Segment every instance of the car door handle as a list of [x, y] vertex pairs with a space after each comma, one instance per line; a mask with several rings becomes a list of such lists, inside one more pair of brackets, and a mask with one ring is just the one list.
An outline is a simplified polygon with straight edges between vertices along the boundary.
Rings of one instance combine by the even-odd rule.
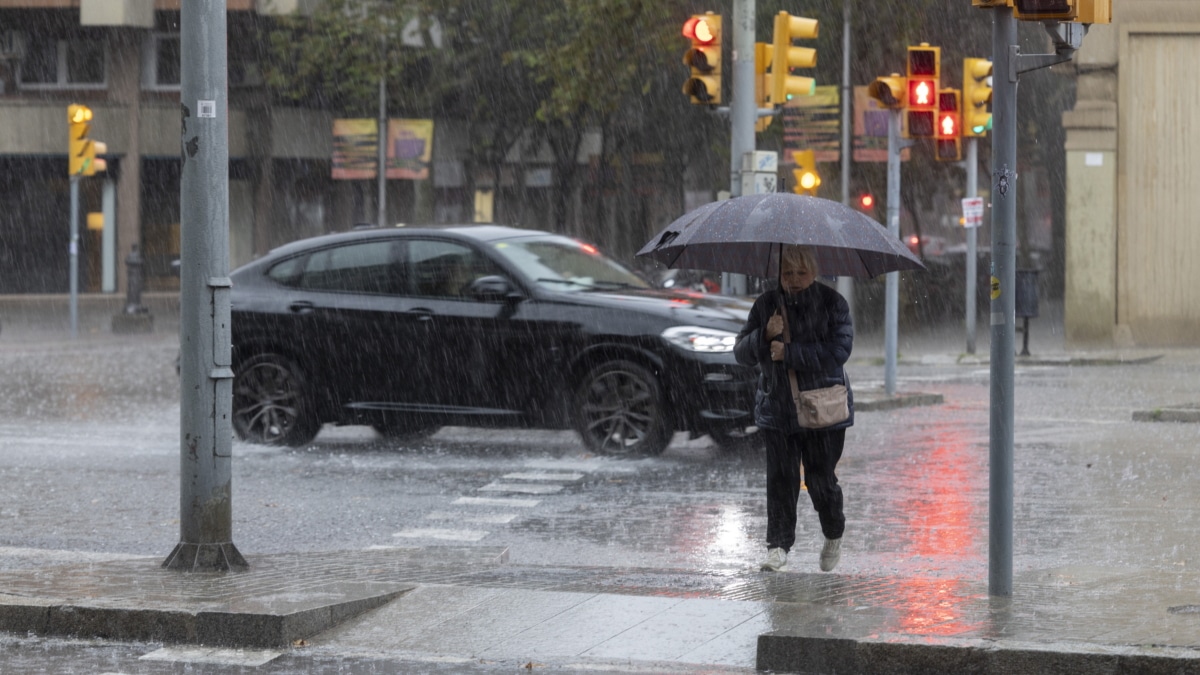
[[314, 306], [312, 302], [306, 301], [297, 301], [288, 305], [288, 310], [295, 314], [306, 314], [314, 312]]
[[425, 308], [415, 308], [408, 311], [407, 315], [415, 321], [420, 322], [427, 322], [432, 321], [434, 317], [434, 313], [432, 310]]

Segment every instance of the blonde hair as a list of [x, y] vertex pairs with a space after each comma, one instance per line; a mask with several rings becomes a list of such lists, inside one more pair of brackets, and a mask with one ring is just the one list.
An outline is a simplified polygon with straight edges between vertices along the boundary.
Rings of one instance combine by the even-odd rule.
[[782, 248], [780, 269], [781, 273], [784, 266], [802, 268], [811, 273], [814, 277], [819, 276], [819, 272], [814, 252], [811, 247], [798, 245], [784, 245]]

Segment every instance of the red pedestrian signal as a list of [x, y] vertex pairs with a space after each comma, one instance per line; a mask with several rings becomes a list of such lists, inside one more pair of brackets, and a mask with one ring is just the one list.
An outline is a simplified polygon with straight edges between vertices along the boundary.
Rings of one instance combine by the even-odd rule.
[[936, 138], [935, 159], [939, 161], [959, 161], [961, 157], [961, 131], [960, 92], [954, 89], [945, 89], [938, 93], [938, 112]]

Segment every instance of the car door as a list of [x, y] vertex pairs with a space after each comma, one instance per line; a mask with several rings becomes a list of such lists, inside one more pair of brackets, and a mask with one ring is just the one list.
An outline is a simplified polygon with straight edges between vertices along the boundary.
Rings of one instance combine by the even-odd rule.
[[471, 284], [479, 278], [501, 272], [473, 246], [465, 242], [430, 237], [409, 239], [408, 267], [413, 289], [413, 302], [410, 311], [422, 328], [418, 358], [423, 376], [428, 385], [424, 391], [429, 403], [439, 407], [446, 413], [472, 416], [513, 414], [502, 389], [498, 389], [493, 373], [497, 359], [501, 358], [505, 335], [508, 330], [504, 300], [496, 297], [484, 299], [471, 294]]
[[[391, 238], [349, 243], [311, 252], [296, 283], [299, 293], [290, 306], [293, 311], [307, 315], [307, 330], [295, 338], [301, 341], [298, 348], [312, 355], [312, 360], [323, 364], [323, 376], [334, 399], [331, 403], [343, 409], [377, 408], [380, 403], [414, 400], [421, 386], [413, 350], [409, 349], [415, 329], [408, 320], [409, 298], [407, 294], [402, 240]], [[394, 387], [396, 381], [409, 383], [409, 387]]]

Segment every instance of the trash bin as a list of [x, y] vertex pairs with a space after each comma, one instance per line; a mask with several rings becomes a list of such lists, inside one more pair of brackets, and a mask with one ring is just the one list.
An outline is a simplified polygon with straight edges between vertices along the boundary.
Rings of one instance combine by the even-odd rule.
[[1038, 276], [1039, 270], [1034, 269], [1016, 270], [1015, 287], [1015, 316], [1022, 318], [1033, 318], [1038, 316]]
[[1029, 356], [1029, 318], [1038, 317], [1038, 269], [1016, 270], [1015, 287], [1015, 316], [1023, 319], [1023, 327], [1020, 329], [1023, 335], [1021, 356]]

